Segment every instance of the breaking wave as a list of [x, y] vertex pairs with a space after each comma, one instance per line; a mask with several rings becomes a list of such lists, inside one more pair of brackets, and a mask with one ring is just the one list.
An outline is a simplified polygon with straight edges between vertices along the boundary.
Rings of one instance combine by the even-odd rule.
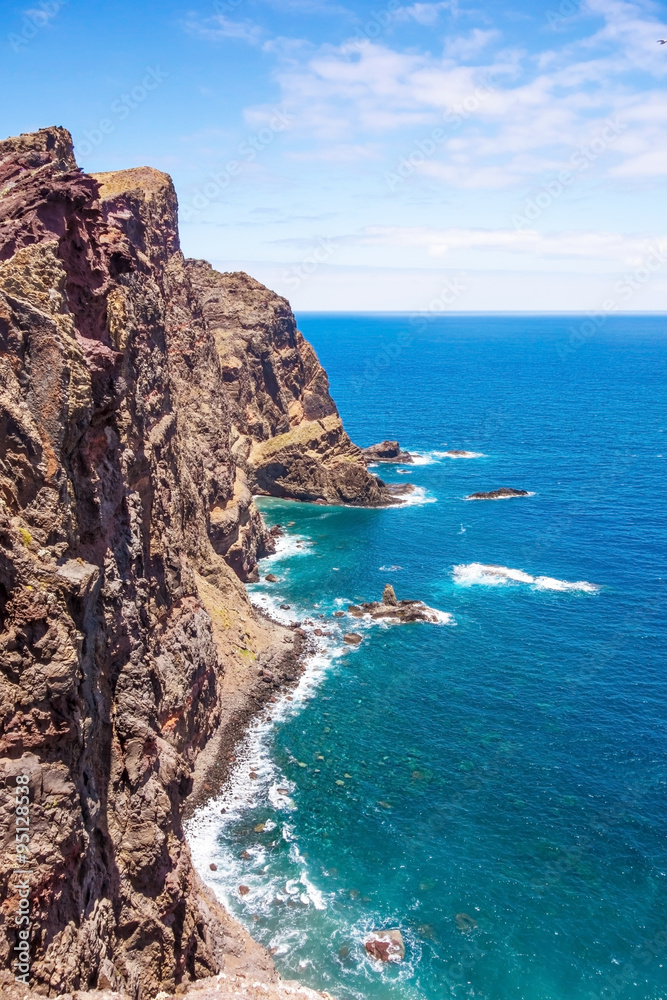
[[523, 571], [502, 566], [476, 563], [454, 565], [452, 575], [455, 583], [465, 586], [478, 585], [492, 585], [525, 584], [536, 590], [597, 592], [600, 588], [596, 585], [585, 581], [569, 582], [546, 576], [534, 576]]

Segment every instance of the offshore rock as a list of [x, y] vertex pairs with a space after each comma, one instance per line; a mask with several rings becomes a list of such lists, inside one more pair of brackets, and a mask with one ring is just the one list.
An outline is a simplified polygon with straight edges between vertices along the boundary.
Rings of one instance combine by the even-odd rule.
[[524, 490], [519, 490], [511, 488], [501, 488], [488, 492], [477, 492], [470, 495], [465, 499], [472, 500], [493, 500], [521, 496], [526, 496], [530, 495], [528, 491]]
[[405, 957], [405, 945], [401, 931], [397, 929], [372, 932], [365, 942], [365, 949], [368, 954], [377, 961], [393, 963], [401, 962]]
[[385, 462], [392, 463], [410, 464], [414, 461], [412, 455], [408, 452], [401, 450], [398, 442], [387, 440], [363, 449], [363, 456], [367, 463]]
[[405, 624], [420, 621], [436, 624], [443, 620], [442, 613], [427, 606], [424, 602], [416, 600], [397, 600], [393, 585], [387, 584], [384, 589], [382, 601], [363, 603], [359, 605], [349, 605], [347, 610], [349, 614], [356, 618], [361, 619], [368, 616], [374, 620], [385, 620], [389, 622]]

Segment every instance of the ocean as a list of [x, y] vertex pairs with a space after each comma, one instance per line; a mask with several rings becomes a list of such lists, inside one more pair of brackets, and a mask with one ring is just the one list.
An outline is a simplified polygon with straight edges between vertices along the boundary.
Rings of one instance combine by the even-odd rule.
[[[197, 868], [231, 910], [272, 953], [280, 974], [345, 1000], [438, 1000], [450, 996], [494, 1000], [667, 1000], [667, 703], [665, 598], [667, 503], [667, 317], [610, 317], [601, 325], [573, 316], [469, 315], [438, 316], [303, 314], [297, 320], [329, 374], [333, 394], [352, 440], [363, 446], [393, 438], [415, 455], [415, 464], [374, 469], [385, 481], [414, 483], [408, 506], [370, 511], [259, 499], [266, 521], [286, 528], [277, 554], [261, 562], [262, 582], [248, 587], [253, 601], [284, 621], [308, 621], [325, 632], [297, 690], [254, 725], [238, 754], [231, 785], [195, 818], [189, 833]], [[379, 600], [387, 582], [401, 598], [418, 598], [442, 612], [440, 624], [382, 625], [333, 616], [353, 602]], [[399, 927], [407, 948], [404, 962], [382, 965], [364, 953], [368, 931]], [[468, 494], [500, 487], [528, 490], [528, 496], [492, 501], [466, 501]], [[361, 632], [364, 641], [352, 648], [341, 641], [344, 631]], [[449, 457], [448, 450], [466, 450], [473, 457]]]

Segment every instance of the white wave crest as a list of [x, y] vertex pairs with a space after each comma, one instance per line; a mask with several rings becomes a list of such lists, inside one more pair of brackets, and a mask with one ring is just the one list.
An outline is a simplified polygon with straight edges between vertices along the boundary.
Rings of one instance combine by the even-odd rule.
[[399, 509], [406, 506], [415, 506], [433, 503], [437, 502], [437, 498], [432, 495], [424, 487], [416, 487], [408, 494], [398, 496], [401, 501], [400, 507], [393, 505], [394, 509]]
[[524, 584], [538, 590], [598, 592], [599, 587], [586, 581], [569, 582], [545, 576], [536, 577], [521, 570], [495, 565], [489, 565], [477, 563], [454, 565], [452, 575], [455, 583], [465, 586], [478, 585], [491, 585]]
[[419, 453], [414, 452], [410, 452], [413, 464], [418, 465], [438, 464], [444, 459], [469, 459], [485, 457], [484, 453], [461, 450], [460, 454], [452, 450], [448, 451], [433, 450]]

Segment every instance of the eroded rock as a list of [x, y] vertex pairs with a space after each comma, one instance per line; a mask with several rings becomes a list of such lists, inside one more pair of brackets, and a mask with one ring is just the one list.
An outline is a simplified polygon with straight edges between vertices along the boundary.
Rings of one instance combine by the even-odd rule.
[[408, 464], [413, 463], [413, 457], [409, 452], [401, 450], [398, 442], [386, 440], [382, 442], [363, 449], [363, 455], [366, 462], [371, 463], [379, 462]]

